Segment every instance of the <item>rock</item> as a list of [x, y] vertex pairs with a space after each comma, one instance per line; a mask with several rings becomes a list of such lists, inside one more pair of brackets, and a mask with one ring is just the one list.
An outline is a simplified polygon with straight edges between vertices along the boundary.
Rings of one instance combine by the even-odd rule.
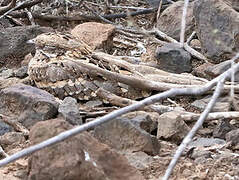
[[[213, 107], [211, 111], [212, 112], [226, 112], [230, 110], [231, 106], [230, 101], [229, 102], [228, 97], [224, 97], [222, 98], [218, 98], [218, 100], [214, 106]], [[191, 106], [201, 111], [203, 111], [205, 109], [211, 98], [211, 96], [208, 96], [201, 99], [197, 100], [195, 100], [191, 105]]]
[[13, 128], [7, 124], [3, 122], [0, 121], [0, 136], [4, 135], [6, 133], [13, 131]]
[[0, 47], [1, 51], [0, 52], [0, 67], [19, 67], [22, 60], [24, 59], [25, 55], [26, 55], [34, 50], [34, 45], [32, 44], [27, 43], [27, 41], [34, 38], [38, 35], [42, 33], [50, 31], [50, 28], [48, 28], [37, 26], [23, 26], [19, 27], [13, 27], [9, 28], [1, 29], [0, 36]]
[[[99, 142], [87, 132], [84, 132], [62, 142], [49, 147], [35, 153], [30, 157], [29, 164], [29, 170], [30, 170], [28, 178], [30, 180], [46, 180], [50, 179], [65, 180], [65, 179], [76, 180], [82, 179], [83, 180], [90, 179], [99, 180], [142, 180], [144, 179], [140, 173], [133, 167], [129, 165], [126, 158], [112, 150], [107, 145], [99, 143]], [[30, 140], [31, 144], [36, 144], [56, 135], [64, 131], [73, 128], [70, 124], [63, 120], [56, 119], [48, 121], [40, 122], [31, 128], [30, 133]]]
[[27, 66], [23, 66], [18, 69], [14, 71], [14, 76], [19, 78], [22, 79], [28, 76], [27, 70], [28, 72], [28, 67]]
[[77, 103], [76, 99], [75, 99], [71, 97], [67, 97], [63, 100], [62, 104], [60, 104], [58, 109], [59, 115], [59, 117], [62, 117], [71, 124], [74, 125], [80, 125], [82, 124], [82, 120]]
[[221, 120], [220, 120], [218, 124], [214, 129], [213, 133], [213, 137], [216, 138], [225, 139], [226, 134], [232, 130], [233, 128], [234, 127], [230, 124], [229, 120], [225, 119]]
[[0, 70], [0, 77], [4, 78], [5, 79], [9, 78], [14, 76], [14, 71], [12, 69], [2, 68]]
[[192, 154], [191, 157], [191, 158], [196, 160], [196, 159], [200, 158], [201, 160], [202, 157], [206, 159], [208, 158], [212, 158], [211, 154], [212, 156], [212, 153], [210, 151], [206, 150], [194, 149]]
[[162, 138], [167, 139], [178, 144], [178, 142], [179, 144], [182, 140], [190, 130], [190, 129], [184, 121], [180, 118], [181, 112], [177, 111], [173, 111], [164, 113], [162, 115], [161, 114], [158, 120], [158, 127], [157, 138]]
[[[228, 60], [212, 66], [208, 66], [205, 71], [205, 73], [206, 73], [212, 77], [213, 78], [217, 77], [218, 76], [226, 71], [230, 68], [231, 68], [231, 62], [232, 61]], [[236, 72], [235, 75], [235, 81], [238, 82], [239, 80], [239, 72]]]
[[19, 78], [12, 77], [14, 78], [6, 78], [8, 79], [2, 78], [0, 75], [0, 90], [14, 85], [22, 82], [21, 81]]
[[89, 45], [93, 49], [100, 49], [102, 48], [106, 50], [110, 50], [112, 48], [113, 44], [113, 36], [115, 29], [115, 27], [114, 26], [109, 24], [105, 24], [93, 22], [86, 22], [88, 23], [84, 23], [77, 26], [71, 31], [71, 34], [75, 37], [83, 41]]
[[196, 50], [200, 51], [201, 49], [201, 44], [199, 40], [197, 39], [192, 39], [190, 42], [190, 46]]
[[154, 161], [153, 157], [150, 156], [143, 152], [137, 152], [133, 153], [128, 153], [123, 155], [128, 159], [128, 162], [134, 167], [139, 170], [143, 170], [149, 167], [152, 162]]
[[[184, 2], [182, 1], [178, 1], [169, 6], [168, 8], [163, 11], [157, 22], [157, 25], [156, 25], [159, 30], [165, 33], [169, 36], [177, 40], [181, 39], [180, 38], [181, 24], [181, 19], [183, 10]], [[186, 24], [186, 28], [185, 35], [188, 36], [192, 33], [194, 29], [194, 25], [193, 10], [193, 2], [190, 2], [188, 8], [186, 19], [187, 19]]]
[[128, 113], [122, 117], [124, 117], [130, 119], [131, 122], [140, 128], [151, 134], [151, 133], [157, 129], [157, 124], [159, 116], [158, 113], [156, 113], [150, 112], [150, 113], [143, 111], [134, 111], [136, 112], [132, 112]]
[[2, 113], [10, 117], [16, 118], [18, 122], [22, 123], [24, 126], [29, 127], [35, 124], [36, 122], [46, 120], [56, 116], [58, 107], [58, 102], [56, 102], [55, 97], [47, 92], [43, 90], [30, 86], [21, 84], [17, 84], [8, 88], [6, 88], [0, 91], [0, 113]]
[[227, 142], [225, 140], [217, 138], [197, 138], [197, 139], [190, 142], [187, 147], [189, 148], [196, 147], [208, 147], [218, 145], [223, 145]]
[[152, 155], [156, 155], [158, 154], [160, 149], [160, 145], [156, 137], [152, 136], [145, 131], [141, 129], [136, 125], [132, 123], [129, 119], [120, 117], [108, 122], [103, 124], [95, 128], [93, 134], [100, 142], [104, 143], [117, 150], [123, 152], [135, 152], [142, 151], [148, 154]]
[[222, 0], [201, 0], [199, 1], [195, 1], [193, 11], [196, 23], [196, 29], [197, 35], [201, 43], [203, 53], [210, 59], [215, 62], [221, 61], [222, 58], [231, 58], [235, 52], [238, 52], [239, 48], [239, 13], [233, 9]]
[[7, 133], [3, 134], [5, 135], [0, 136], [0, 143], [2, 147], [6, 150], [6, 149], [10, 150], [17, 146], [18, 146], [26, 141], [26, 140], [23, 133], [17, 132], [9, 132]]
[[[146, 0], [149, 5], [154, 8], [158, 8], [159, 6], [159, 4], [161, 0]], [[162, 0], [162, 5], [166, 5], [170, 3], [170, 2], [166, 0]]]
[[214, 66], [212, 63], [205, 63], [195, 68], [192, 73], [193, 73], [193, 75], [204, 78], [208, 79], [212, 79], [212, 76], [207, 73], [208, 69]]
[[227, 133], [226, 136], [226, 142], [229, 142], [232, 149], [235, 150], [239, 150], [239, 129], [234, 129], [236, 130], [233, 130]]
[[170, 43], [161, 47], [157, 48], [156, 53], [157, 62], [159, 63], [161, 69], [169, 72], [176, 73], [191, 72], [192, 68], [191, 61], [191, 56], [188, 52], [181, 48], [177, 45], [173, 43]]

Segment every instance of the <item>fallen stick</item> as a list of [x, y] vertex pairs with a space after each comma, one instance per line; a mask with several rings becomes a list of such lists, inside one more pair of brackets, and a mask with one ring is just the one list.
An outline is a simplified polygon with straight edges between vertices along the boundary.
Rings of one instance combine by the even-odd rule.
[[[229, 112], [217, 112], [209, 113], [206, 119], [204, 120], [207, 121], [222, 119], [235, 119], [239, 120], [239, 112], [237, 111], [233, 111]], [[200, 114], [193, 113], [187, 112], [183, 113], [181, 113], [183, 114], [179, 116], [186, 122], [192, 122], [197, 121], [197, 120], [200, 116]]]
[[[121, 107], [125, 107], [133, 104], [137, 102], [137, 101], [126, 98], [123, 98], [112, 93], [101, 88], [99, 88], [96, 93], [98, 97], [103, 98], [101, 99], [107, 100], [110, 104], [115, 105]], [[171, 107], [162, 105], [150, 105], [146, 107], [144, 107], [141, 109], [138, 110], [142, 110], [150, 112], [157, 112], [161, 114], [167, 112], [169, 112], [175, 110], [175, 107]]]

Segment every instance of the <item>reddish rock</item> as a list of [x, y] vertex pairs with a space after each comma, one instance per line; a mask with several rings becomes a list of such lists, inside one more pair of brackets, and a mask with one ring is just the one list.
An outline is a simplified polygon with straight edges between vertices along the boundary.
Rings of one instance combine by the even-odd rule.
[[[49, 180], [53, 179], [62, 180], [121, 180], [144, 180], [141, 175], [134, 167], [130, 166], [126, 158], [112, 150], [107, 145], [99, 143], [99, 142], [87, 132], [82, 133], [77, 135], [60, 143], [54, 145], [37, 152], [32, 155], [29, 162], [29, 173], [28, 180]], [[40, 122], [33, 126], [30, 132], [30, 140], [31, 144], [35, 144], [54, 136], [73, 127], [66, 121], [57, 119], [47, 121]]]
[[[176, 40], [180, 40], [181, 20], [183, 9], [184, 1], [178, 1], [169, 6], [166, 10], [163, 11], [157, 23], [157, 28], [161, 31], [162, 31], [171, 37], [175, 38]], [[193, 10], [193, 2], [191, 3], [189, 3], [189, 5], [186, 18], [187, 18], [186, 25], [186, 33], [185, 31], [186, 36], [190, 35], [193, 31], [194, 27]]]
[[113, 36], [115, 29], [115, 27], [114, 26], [109, 24], [105, 24], [93, 22], [86, 22], [88, 23], [84, 23], [77, 26], [71, 31], [71, 34], [75, 37], [83, 41], [88, 44], [88, 45], [94, 49], [100, 49], [102, 48], [106, 50], [110, 50], [112, 48], [113, 42]]
[[140, 128], [140, 123], [132, 122], [131, 119], [120, 117], [118, 117], [112, 121], [108, 122], [96, 127], [94, 130], [94, 137], [96, 137], [100, 142], [104, 143], [117, 150], [123, 152], [137, 152], [142, 151], [146, 153], [151, 155], [155, 155], [159, 154], [160, 149], [160, 145], [158, 141], [155, 136], [152, 136], [144, 130]]

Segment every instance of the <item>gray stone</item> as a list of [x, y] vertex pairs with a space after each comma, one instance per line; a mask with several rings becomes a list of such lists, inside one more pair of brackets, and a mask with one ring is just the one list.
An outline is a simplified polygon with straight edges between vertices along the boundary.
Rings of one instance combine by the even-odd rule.
[[231, 131], [226, 134], [226, 141], [231, 143], [230, 144], [230, 145], [233, 150], [239, 150], [239, 129], [236, 129]]
[[[50, 180], [54, 179], [61, 180], [121, 180], [144, 180], [143, 176], [133, 167], [128, 163], [127, 159], [110, 148], [106, 145], [99, 142], [87, 132], [82, 133], [64, 141], [34, 153], [30, 158], [28, 166], [29, 167], [28, 180]], [[32, 145], [39, 143], [64, 131], [73, 128], [70, 124], [64, 120], [55, 119], [47, 121], [40, 122], [31, 128], [30, 133], [30, 141]]]
[[126, 115], [122, 116], [130, 119], [131, 122], [140, 128], [151, 134], [151, 133], [157, 129], [157, 126], [159, 115], [158, 113], [152, 113], [154, 112], [149, 113], [144, 111], [137, 111], [128, 113]]
[[225, 140], [217, 138], [197, 138], [197, 139], [192, 141], [188, 144], [188, 148], [197, 147], [208, 147], [216, 145], [223, 145], [227, 142]]
[[27, 66], [23, 66], [18, 69], [14, 71], [14, 76], [22, 79], [28, 76], [27, 70], [28, 72], [28, 67]]
[[225, 139], [227, 133], [231, 131], [232, 129], [233, 131], [233, 127], [230, 123], [229, 120], [225, 119], [221, 120], [220, 120], [218, 124], [214, 129], [213, 133], [213, 137], [223, 139]]
[[[159, 6], [159, 4], [161, 0], [146, 0], [149, 5], [154, 8], [158, 8]], [[165, 5], [171, 3], [167, 0], [162, 0], [162, 5]]]
[[19, 27], [14, 27], [1, 29], [0, 34], [0, 50], [1, 48], [0, 55], [0, 67], [19, 67], [20, 63], [24, 58], [24, 56], [33, 51], [34, 49], [34, 45], [32, 44], [27, 43], [27, 41], [34, 38], [38, 35], [45, 32], [50, 31], [50, 28], [46, 28], [38, 26], [21, 26]]
[[177, 111], [170, 111], [172, 112], [168, 112], [161, 115], [160, 116], [158, 120], [158, 127], [157, 138], [163, 138], [171, 141], [177, 143], [177, 144], [181, 142], [182, 140], [186, 135], [189, 131], [190, 129], [184, 121], [180, 118], [181, 112]]
[[58, 103], [55, 99], [55, 97], [47, 92], [43, 90], [34, 87], [21, 84], [18, 84], [1, 90], [0, 93], [0, 113], [1, 113], [7, 116], [14, 118], [19, 122], [23, 124], [24, 126], [29, 127], [35, 124], [36, 122], [46, 120], [56, 116], [57, 115]]
[[203, 53], [209, 58], [215, 62], [220, 62], [224, 58], [231, 58], [239, 49], [239, 13], [234, 10], [231, 6], [227, 5], [225, 1], [221, 0], [202, 0], [198, 1], [195, 1], [193, 11], [196, 23], [196, 29], [197, 35], [201, 43]]
[[14, 76], [14, 73], [12, 69], [2, 68], [0, 70], [0, 77], [4, 78], [5, 79], [9, 78]]
[[[231, 107], [230, 102], [229, 102], [227, 97], [223, 98], [219, 98], [215, 105], [213, 107], [211, 111], [214, 112], [224, 112], [229, 111]], [[190, 105], [193, 107], [201, 111], [203, 111], [205, 109], [211, 98], [211, 96], [207, 96], [207, 97], [197, 100], [196, 100]]]
[[126, 152], [135, 152], [142, 151], [148, 154], [152, 155], [156, 155], [158, 154], [160, 149], [160, 145], [158, 141], [155, 136], [152, 136], [145, 131], [140, 128], [136, 125], [132, 123], [129, 119], [125, 118], [116, 118], [116, 119], [98, 126], [94, 129], [93, 135], [101, 142], [106, 144], [115, 149], [119, 151]]
[[[163, 11], [158, 20], [156, 25], [159, 30], [165, 33], [169, 36], [177, 40], [181, 39], [180, 38], [181, 24], [182, 11], [183, 12], [184, 1], [178, 1], [169, 6], [168, 8]], [[185, 37], [190, 36], [194, 29], [194, 23], [195, 25], [193, 14], [193, 2], [190, 2], [188, 7], [186, 19], [187, 19], [186, 24], [185, 34], [187, 36]]]
[[80, 125], [82, 124], [82, 120], [77, 103], [77, 100], [71, 97], [66, 97], [63, 101], [59, 106], [58, 110], [60, 118], [61, 117], [62, 117], [71, 124], [74, 125]]
[[7, 124], [3, 122], [0, 122], [0, 136], [4, 135], [5, 133], [13, 131], [13, 128]]
[[211, 154], [212, 156], [212, 153], [210, 151], [206, 150], [194, 150], [192, 154], [191, 158], [195, 159], [195, 160], [199, 158], [203, 158], [202, 157], [206, 159], [208, 158], [212, 158]]
[[157, 48], [156, 53], [156, 57], [160, 67], [160, 69], [170, 72], [175, 73], [191, 72], [192, 68], [191, 61], [191, 55], [186, 51], [182, 48], [179, 47], [179, 45], [173, 43], [169, 43], [169, 44]]

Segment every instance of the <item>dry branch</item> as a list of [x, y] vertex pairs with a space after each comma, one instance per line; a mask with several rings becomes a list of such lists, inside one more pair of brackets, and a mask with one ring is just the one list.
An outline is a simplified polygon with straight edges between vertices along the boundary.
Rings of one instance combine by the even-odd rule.
[[[132, 100], [127, 98], [123, 98], [101, 88], [99, 88], [96, 93], [98, 97], [100, 97], [105, 100], [107, 100], [110, 104], [115, 105], [121, 107], [125, 107], [133, 104], [137, 102], [137, 101]], [[141, 108], [138, 110], [142, 110], [150, 112], [157, 112], [161, 114], [167, 112], [173, 111], [175, 108], [176, 107], [172, 107], [161, 105], [150, 105], [141, 109]]]
[[5, 13], [16, 6], [16, 0], [12, 0], [7, 6], [1, 7], [0, 8], [0, 14], [4, 14]]
[[[235, 119], [239, 120], [239, 112], [237, 111], [233, 111], [229, 112], [217, 112], [209, 113], [206, 119], [204, 120], [207, 121], [223, 119]], [[200, 116], [200, 114], [193, 113], [189, 112], [182, 112], [182, 115], [181, 113], [180, 118], [186, 122], [192, 122], [197, 121]]]

